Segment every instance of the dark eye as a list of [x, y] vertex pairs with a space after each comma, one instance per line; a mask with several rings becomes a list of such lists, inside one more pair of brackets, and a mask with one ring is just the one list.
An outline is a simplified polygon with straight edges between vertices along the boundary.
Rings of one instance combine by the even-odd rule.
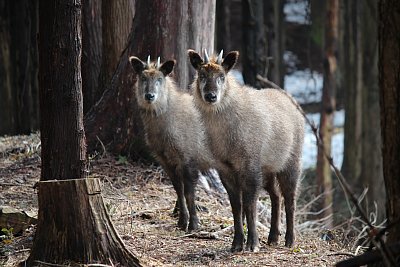
[[147, 80], [148, 79], [144, 76], [140, 76], [142, 77], [140, 78], [142, 82], [146, 82]]
[[157, 81], [157, 82], [161, 83], [162, 82], [162, 78], [158, 78]]
[[225, 76], [224, 75], [220, 75], [219, 78], [221, 82], [223, 82], [225, 78]]

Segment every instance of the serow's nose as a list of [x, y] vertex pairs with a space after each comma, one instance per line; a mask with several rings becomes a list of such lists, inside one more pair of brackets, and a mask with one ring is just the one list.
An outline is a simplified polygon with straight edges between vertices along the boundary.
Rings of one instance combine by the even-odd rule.
[[208, 102], [213, 103], [217, 101], [217, 97], [215, 93], [211, 92], [209, 94], [208, 92], [205, 96], [205, 100]]
[[155, 95], [151, 93], [146, 93], [145, 95], [145, 99], [148, 101], [153, 101], [155, 97]]

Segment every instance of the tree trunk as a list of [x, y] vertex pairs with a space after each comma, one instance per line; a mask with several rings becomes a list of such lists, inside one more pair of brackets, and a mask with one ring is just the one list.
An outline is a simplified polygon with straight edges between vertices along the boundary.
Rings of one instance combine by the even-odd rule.
[[144, 145], [142, 125], [134, 95], [134, 74], [127, 58], [133, 54], [145, 60], [149, 54], [154, 61], [159, 55], [162, 60], [171, 59], [177, 59], [174, 75], [180, 88], [187, 88], [192, 76], [189, 76], [189, 68], [186, 51], [190, 48], [199, 50], [206, 48], [213, 52], [215, 12], [215, 0], [198, 1], [170, 0], [160, 2], [156, 1], [137, 1], [135, 9], [136, 13], [129, 38], [128, 47], [123, 52], [110, 84], [105, 91], [101, 99], [85, 117], [85, 125], [90, 150], [99, 149], [102, 143], [108, 150], [118, 154], [128, 154], [134, 158], [148, 158], [148, 150]]
[[126, 48], [130, 31], [131, 31], [132, 21], [135, 14], [135, 0], [126, 0], [112, 1], [102, 0], [102, 37], [103, 39], [101, 71], [99, 79], [100, 88], [98, 90], [96, 98], [99, 99], [107, 86], [110, 82], [122, 53], [125, 48]]
[[[318, 195], [323, 194], [320, 203], [320, 209], [324, 209], [320, 216], [321, 218], [332, 215], [332, 174], [328, 160], [325, 158], [324, 153], [331, 155], [331, 140], [333, 132], [333, 118], [335, 107], [335, 77], [337, 66], [336, 57], [338, 30], [338, 0], [329, 0], [327, 4], [327, 13], [325, 25], [325, 48], [324, 71], [324, 77], [322, 99], [322, 109], [320, 123], [320, 137], [323, 143], [325, 151], [318, 147], [317, 164], [317, 182], [318, 188], [317, 193]], [[332, 223], [330, 219], [327, 223], [328, 227]]]
[[82, 83], [83, 101], [84, 115], [94, 105], [99, 98], [100, 93], [99, 78], [100, 70], [102, 59], [102, 46], [103, 42], [102, 37], [102, 5], [100, 0], [87, 0], [83, 2], [82, 12], [83, 10], [82, 25]]
[[382, 145], [383, 167], [384, 178], [387, 194], [387, 201], [386, 206], [387, 212], [388, 224], [395, 223], [389, 231], [387, 243], [394, 243], [400, 240], [400, 174], [400, 62], [400, 45], [399, 32], [400, 18], [399, 14], [400, 6], [400, 1], [394, 0], [379, 0], [379, 28], [378, 32], [379, 48], [379, 72], [380, 104]]
[[268, 56], [268, 60], [267, 67], [268, 69], [267, 78], [281, 87], [284, 88], [284, 81], [285, 71], [283, 61], [284, 41], [285, 31], [283, 26], [284, 22], [283, 17], [283, 11], [284, 1], [264, 1], [264, 23], [266, 27], [266, 33]]
[[100, 262], [108, 264], [110, 261], [127, 266], [139, 266], [138, 260], [126, 249], [117, 234], [107, 214], [100, 192], [99, 180], [81, 179], [86, 177], [86, 151], [85, 134], [83, 124], [83, 106], [81, 73], [80, 69], [82, 45], [81, 40], [81, 10], [82, 6], [80, 0], [47, 0], [40, 3], [39, 47], [40, 67], [39, 72], [41, 123], [42, 164], [38, 195], [39, 204], [38, 223], [33, 245], [29, 259], [20, 266], [36, 266], [38, 261], [60, 264], [67, 262], [87, 263]]
[[[232, 0], [217, 0], [216, 3], [216, 36], [215, 34], [216, 41], [216, 45], [217, 51], [223, 50], [227, 52], [231, 51], [232, 47], [231, 42], [231, 10]], [[235, 48], [236, 50], [240, 48]]]
[[0, 106], [2, 107], [2, 111], [0, 113], [0, 135], [9, 134], [15, 134], [15, 122], [13, 114], [14, 112], [14, 105], [12, 95], [11, 78], [11, 68], [10, 45], [10, 34], [9, 30], [10, 28], [9, 1], [0, 1], [0, 25], [2, 25], [0, 28]]
[[14, 102], [14, 116], [16, 124], [16, 133], [21, 134], [28, 134], [38, 127], [38, 123], [37, 110], [32, 110], [37, 106], [35, 102], [38, 99], [33, 99], [33, 95], [38, 91], [37, 84], [37, 70], [34, 68], [37, 67], [36, 41], [37, 23], [37, 18], [36, 14], [38, 6], [38, 0], [29, 1], [16, 0], [10, 2], [10, 33], [11, 40], [10, 47], [12, 67], [12, 80], [11, 84]]
[[[362, 99], [363, 104], [362, 107], [362, 157], [362, 170], [361, 174], [362, 180], [361, 184], [365, 187], [368, 187], [368, 191], [364, 205], [367, 214], [373, 212], [377, 212], [378, 223], [382, 222], [385, 217], [384, 206], [385, 208], [385, 192], [383, 176], [381, 146], [380, 118], [378, 72], [378, 40], [376, 23], [378, 18], [377, 11], [377, 0], [366, 0], [368, 4], [364, 4], [362, 8], [362, 19], [361, 23], [362, 27], [362, 56], [363, 60], [362, 69]], [[374, 201], [377, 205], [377, 210], [375, 210]]]
[[267, 76], [268, 54], [267, 50], [266, 29], [264, 23], [264, 0], [254, 0], [250, 1], [246, 0], [242, 0], [243, 16], [243, 57], [242, 55], [243, 63], [243, 76], [245, 83], [257, 88], [262, 88], [263, 84], [256, 78], [257, 74], [265, 77]]
[[345, 99], [345, 114], [344, 137], [344, 152], [342, 170], [343, 175], [346, 177], [354, 192], [360, 192], [361, 188], [359, 187], [361, 178], [362, 154], [362, 119], [363, 115], [362, 110], [362, 62], [363, 62], [361, 42], [361, 14], [360, 10], [361, 6], [359, 0], [353, 1], [344, 1], [344, 38], [342, 47], [343, 55], [341, 64], [343, 72], [344, 81], [341, 86], [344, 87]]
[[0, 117], [0, 134], [28, 134], [37, 129], [39, 124], [38, 109], [37, 56], [36, 40], [37, 26], [37, 18], [38, 0], [28, 1], [15, 0], [17, 1], [3, 1], [0, 6], [1, 11], [0, 50], [1, 57], [0, 78], [0, 94], [2, 110]]

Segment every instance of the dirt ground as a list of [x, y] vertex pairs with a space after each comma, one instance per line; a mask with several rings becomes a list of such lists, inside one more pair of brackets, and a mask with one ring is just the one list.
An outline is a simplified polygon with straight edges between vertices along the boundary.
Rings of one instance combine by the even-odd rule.
[[[229, 250], [233, 236], [232, 227], [233, 221], [229, 204], [225, 195], [209, 192], [199, 185], [197, 201], [201, 223], [201, 230], [190, 235], [176, 228], [177, 219], [171, 215], [175, 202], [175, 194], [172, 186], [160, 167], [130, 162], [123, 157], [116, 158], [103, 155], [103, 157], [98, 156], [90, 162], [90, 177], [99, 178], [103, 184], [103, 195], [106, 206], [119, 233], [129, 250], [133, 252], [145, 266], [332, 266], [336, 262], [348, 257], [348, 250], [340, 244], [340, 238], [334, 238], [330, 241], [323, 241], [323, 230], [302, 231], [298, 232], [296, 246], [291, 249], [284, 247], [284, 234], [278, 247], [274, 247], [266, 245], [269, 223], [259, 225], [258, 229], [261, 241], [261, 251], [256, 253], [245, 252], [232, 254]], [[0, 206], [6, 205], [33, 214], [37, 214], [37, 193], [34, 186], [40, 177], [40, 141], [37, 133], [29, 136], [0, 137]], [[20, 235], [16, 235], [9, 239], [3, 239], [0, 244], [0, 266], [14, 266], [28, 257], [36, 226], [32, 225]]]

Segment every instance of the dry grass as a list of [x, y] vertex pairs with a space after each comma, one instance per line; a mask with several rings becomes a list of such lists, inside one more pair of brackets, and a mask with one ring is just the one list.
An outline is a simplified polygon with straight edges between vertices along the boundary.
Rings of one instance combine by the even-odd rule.
[[[258, 230], [261, 238], [261, 251], [256, 253], [247, 252], [234, 254], [229, 252], [232, 239], [232, 231], [230, 227], [233, 223], [230, 206], [226, 196], [217, 194], [209, 194], [199, 186], [197, 203], [200, 207], [199, 216], [201, 220], [201, 232], [190, 235], [176, 228], [176, 219], [171, 215], [175, 202], [175, 192], [160, 167], [127, 162], [123, 157], [118, 160], [109, 157], [91, 161], [91, 177], [99, 178], [103, 183], [103, 195], [107, 208], [120, 235], [129, 249], [147, 266], [331, 266], [336, 262], [348, 256], [347, 250], [340, 245], [337, 239], [328, 242], [321, 239], [321, 233], [316, 230], [299, 232], [295, 249], [284, 248], [283, 234], [279, 246], [273, 247], [266, 245], [268, 233], [268, 215], [263, 217], [267, 224], [259, 224]], [[40, 158], [37, 153], [39, 139], [37, 135], [0, 138], [0, 205], [7, 205], [26, 211], [37, 212], [37, 193], [33, 188], [40, 176]], [[0, 265], [11, 266], [27, 258], [32, 243], [35, 227], [33, 226], [21, 235], [0, 244]], [[268, 214], [268, 200], [266, 196], [263, 201], [264, 211]]]

